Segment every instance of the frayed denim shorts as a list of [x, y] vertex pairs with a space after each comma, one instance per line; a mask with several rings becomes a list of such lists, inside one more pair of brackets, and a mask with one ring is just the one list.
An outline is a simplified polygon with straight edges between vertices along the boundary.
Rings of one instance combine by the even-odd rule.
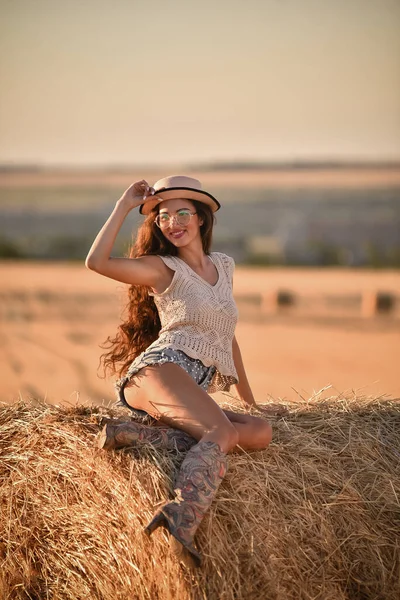
[[126, 407], [139, 416], [148, 417], [148, 412], [134, 408], [127, 403], [124, 393], [124, 389], [132, 377], [141, 369], [147, 366], [154, 365], [160, 365], [169, 362], [177, 364], [185, 370], [194, 380], [206, 392], [216, 371], [216, 366], [211, 366], [207, 367], [198, 359], [191, 358], [183, 351], [168, 347], [162, 348], [146, 350], [139, 355], [131, 364], [125, 376], [120, 379], [115, 383], [118, 399], [115, 405]]

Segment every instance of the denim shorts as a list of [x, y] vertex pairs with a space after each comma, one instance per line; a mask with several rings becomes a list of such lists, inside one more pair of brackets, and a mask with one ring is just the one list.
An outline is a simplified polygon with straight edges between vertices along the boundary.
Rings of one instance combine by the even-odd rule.
[[183, 351], [168, 347], [160, 349], [154, 348], [140, 354], [131, 364], [125, 376], [118, 380], [115, 385], [117, 391], [118, 399], [115, 405], [126, 407], [139, 416], [145, 417], [149, 414], [145, 411], [133, 408], [127, 402], [124, 393], [124, 389], [132, 377], [141, 369], [150, 365], [160, 365], [169, 362], [177, 364], [185, 370], [194, 380], [198, 385], [206, 391], [216, 371], [216, 366], [211, 366], [207, 367], [198, 359], [191, 358]]

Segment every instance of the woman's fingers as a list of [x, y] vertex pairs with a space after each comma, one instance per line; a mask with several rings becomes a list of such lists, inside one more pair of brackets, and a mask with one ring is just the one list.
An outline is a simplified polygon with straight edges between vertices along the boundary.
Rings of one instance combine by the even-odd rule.
[[147, 200], [149, 197], [153, 197], [155, 191], [153, 187], [151, 187], [145, 179], [132, 183], [129, 187], [125, 192], [125, 196], [136, 201], [141, 201], [140, 204]]
[[143, 198], [144, 201], [148, 196], [154, 195], [155, 191], [154, 188], [147, 185], [146, 184], [144, 193]]

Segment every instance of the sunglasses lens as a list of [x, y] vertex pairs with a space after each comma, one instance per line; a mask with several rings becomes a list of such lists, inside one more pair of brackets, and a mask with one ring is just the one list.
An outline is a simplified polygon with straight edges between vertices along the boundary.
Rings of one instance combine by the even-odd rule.
[[169, 215], [166, 213], [162, 213], [158, 215], [157, 214], [156, 221], [157, 225], [161, 228], [165, 228], [169, 226], [170, 220]]
[[191, 216], [190, 210], [181, 210], [175, 215], [170, 215], [166, 212], [158, 214], [155, 221], [157, 225], [161, 228], [167, 228], [172, 224], [172, 220], [175, 219], [176, 223], [181, 226], [185, 226], [189, 223]]
[[177, 213], [176, 220], [178, 224], [182, 226], [186, 226], [189, 223], [191, 215], [190, 212], [186, 211], [181, 211]]

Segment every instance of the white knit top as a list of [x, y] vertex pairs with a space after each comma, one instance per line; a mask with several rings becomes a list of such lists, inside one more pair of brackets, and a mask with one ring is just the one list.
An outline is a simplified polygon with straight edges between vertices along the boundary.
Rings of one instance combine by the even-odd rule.
[[232, 343], [238, 318], [238, 311], [232, 294], [232, 277], [235, 264], [233, 258], [218, 252], [213, 252], [208, 255], [218, 270], [218, 280], [214, 286], [208, 283], [181, 259], [173, 256], [160, 256], [164, 263], [175, 272], [169, 287], [161, 293], [155, 293], [150, 290], [149, 295], [153, 296], [160, 317], [161, 325], [159, 336], [146, 350], [170, 347], [181, 350], [192, 358], [200, 360], [206, 366], [216, 366], [216, 371], [207, 392], [229, 391], [230, 386], [238, 382], [238, 376], [233, 360]]

